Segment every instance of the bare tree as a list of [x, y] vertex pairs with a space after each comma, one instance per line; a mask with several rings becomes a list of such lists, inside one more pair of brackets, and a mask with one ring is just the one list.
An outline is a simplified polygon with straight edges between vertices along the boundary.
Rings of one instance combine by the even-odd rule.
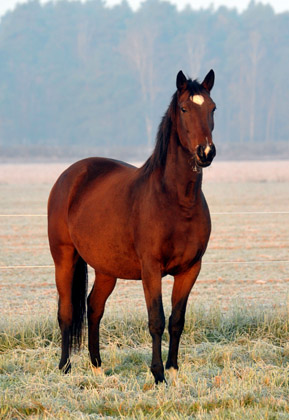
[[249, 114], [249, 138], [251, 142], [255, 140], [255, 133], [256, 111], [256, 95], [258, 83], [258, 71], [259, 63], [264, 53], [264, 50], [261, 45], [261, 35], [256, 31], [250, 32], [250, 48], [249, 53], [250, 63], [248, 75], [249, 81], [248, 79], [250, 89]]
[[134, 28], [129, 30], [125, 39], [120, 46], [120, 51], [127, 59], [130, 64], [137, 72], [141, 90], [144, 107], [145, 120], [147, 139], [147, 145], [150, 150], [152, 147], [152, 129], [153, 125], [152, 120], [152, 111], [156, 93], [154, 79], [154, 59], [155, 41], [157, 34], [156, 29], [146, 26], [143, 28]]
[[186, 36], [186, 40], [188, 56], [189, 67], [193, 72], [196, 76], [200, 74], [206, 50], [206, 43], [205, 38], [201, 35], [197, 35], [193, 32], [189, 32]]

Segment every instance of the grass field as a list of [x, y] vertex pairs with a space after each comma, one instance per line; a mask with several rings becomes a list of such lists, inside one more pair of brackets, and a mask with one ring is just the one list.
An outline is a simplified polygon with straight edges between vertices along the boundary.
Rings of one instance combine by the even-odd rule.
[[[168, 386], [162, 385], [155, 387], [148, 366], [150, 362], [150, 340], [144, 317], [135, 311], [128, 313], [123, 310], [120, 314], [106, 317], [101, 330], [103, 358], [107, 367], [104, 376], [95, 376], [90, 368], [87, 355], [87, 348], [73, 357], [74, 368], [69, 376], [61, 375], [57, 370], [59, 351], [59, 337], [57, 325], [49, 319], [31, 319], [19, 324], [5, 323], [0, 343], [1, 357], [2, 406], [0, 410], [0, 418], [13, 419], [33, 418], [76, 419], [122, 418], [143, 419], [152, 419], [156, 418], [175, 419], [193, 418], [202, 419], [288, 419], [289, 374], [289, 319], [288, 310], [268, 312], [235, 309], [225, 314], [214, 308], [207, 310], [190, 306], [180, 352], [181, 365], [177, 380], [173, 382], [168, 379]], [[164, 335], [163, 356], [167, 355], [168, 337]]]
[[[73, 356], [73, 369], [71, 375], [62, 377], [57, 368], [60, 350], [58, 328], [55, 321], [56, 317], [57, 297], [51, 268], [0, 269], [0, 297], [1, 319], [0, 353], [1, 419], [97, 419], [101, 418], [230, 419], [289, 419], [289, 264], [281, 261], [289, 261], [289, 214], [245, 214], [241, 212], [284, 212], [289, 210], [289, 163], [285, 162], [215, 163], [204, 175], [204, 189], [212, 214], [213, 231], [201, 273], [189, 300], [186, 328], [182, 337], [180, 353], [180, 371], [176, 381], [156, 388], [149, 370], [151, 354], [151, 342], [147, 327], [146, 312], [141, 282], [119, 280], [115, 291], [109, 299], [102, 327], [101, 341], [105, 375], [96, 377], [91, 370], [86, 348]], [[4, 165], [0, 166], [0, 190], [1, 214], [32, 214], [45, 215], [47, 198], [52, 184], [65, 165], [61, 164], [29, 165]], [[52, 265], [48, 248], [45, 217], [0, 217], [0, 266], [25, 265]], [[170, 295], [173, 279], [168, 277], [163, 280], [164, 305], [167, 319], [170, 311]], [[168, 346], [167, 332], [164, 336], [163, 353], [165, 358]]]

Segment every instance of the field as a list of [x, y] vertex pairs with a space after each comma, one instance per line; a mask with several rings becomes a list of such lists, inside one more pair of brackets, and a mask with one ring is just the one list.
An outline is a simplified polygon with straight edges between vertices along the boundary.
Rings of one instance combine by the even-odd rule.
[[[289, 419], [289, 262], [289, 161], [275, 162], [216, 162], [204, 174], [204, 190], [211, 212], [213, 230], [201, 273], [189, 299], [186, 327], [181, 343], [179, 376], [175, 381], [168, 380], [168, 386], [155, 387], [149, 369], [151, 354], [151, 344], [147, 326], [146, 311], [141, 282], [120, 280], [108, 302], [102, 326], [101, 341], [105, 375], [96, 377], [90, 368], [86, 347], [73, 356], [73, 369], [70, 376], [62, 376], [57, 369], [60, 339], [56, 319], [57, 299], [46, 234], [46, 203], [50, 188], [58, 175], [67, 165], [63, 164], [0, 164], [0, 278], [1, 329], [0, 348], [1, 419], [97, 419], [101, 418], [230, 419]], [[164, 308], [168, 319], [173, 279], [168, 276], [163, 281]], [[168, 348], [168, 337], [166, 332], [163, 343], [164, 359]], [[10, 266], [46, 266], [32, 268]]]

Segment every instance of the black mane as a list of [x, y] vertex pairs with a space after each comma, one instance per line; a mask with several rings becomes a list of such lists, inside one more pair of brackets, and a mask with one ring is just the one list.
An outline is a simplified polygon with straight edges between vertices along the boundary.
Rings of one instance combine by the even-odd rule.
[[[169, 142], [172, 129], [173, 128], [178, 104], [177, 91], [176, 91], [173, 96], [170, 104], [166, 112], [163, 117], [159, 126], [154, 150], [152, 154], [144, 164], [141, 168], [144, 175], [149, 175], [158, 168], [162, 168], [165, 166]], [[205, 88], [196, 80], [189, 79], [187, 82], [187, 89], [190, 93], [190, 95], [202, 94], [202, 93], [206, 92]]]

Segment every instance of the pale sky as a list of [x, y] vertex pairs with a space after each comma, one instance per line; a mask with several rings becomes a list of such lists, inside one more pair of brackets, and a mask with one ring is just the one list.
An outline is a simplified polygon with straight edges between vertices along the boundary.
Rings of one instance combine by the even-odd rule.
[[[196, 9], [203, 8], [208, 8], [212, 3], [216, 9], [221, 5], [224, 5], [230, 8], [237, 8], [239, 12], [240, 12], [247, 8], [248, 4], [250, 0], [170, 0], [170, 2], [177, 5], [178, 9], [182, 9], [188, 4], [190, 4], [192, 8]], [[289, 11], [289, 0], [256, 0], [264, 4], [271, 4], [277, 14], [279, 12]], [[13, 10], [13, 9], [17, 3], [24, 3], [28, 0], [0, 0], [0, 16], [6, 13], [7, 10]], [[127, 0], [131, 7], [135, 10], [141, 4], [142, 0]], [[106, 5], [112, 6], [121, 2], [121, 0], [105, 0]], [[41, 0], [43, 3], [51, 0]], [[53, 0], [55, 2], [58, 0]]]

